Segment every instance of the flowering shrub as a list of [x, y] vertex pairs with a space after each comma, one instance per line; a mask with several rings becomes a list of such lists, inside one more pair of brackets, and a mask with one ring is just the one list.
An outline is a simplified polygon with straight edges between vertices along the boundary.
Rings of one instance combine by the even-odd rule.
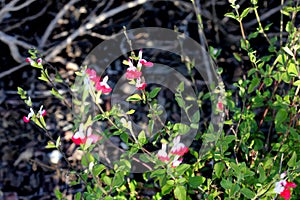
[[[206, 140], [217, 143], [203, 156], [193, 148], [185, 145], [181, 139], [191, 130], [196, 132], [200, 115], [198, 111], [187, 117], [191, 125], [171, 122], [162, 123], [160, 119], [162, 111], [158, 106], [156, 99], [161, 89], [148, 87], [146, 79], [142, 71], [150, 67], [157, 67], [153, 63], [144, 59], [142, 49], [138, 53], [137, 57], [133, 51], [129, 58], [123, 61], [125, 76], [129, 84], [135, 87], [134, 94], [129, 96], [125, 101], [144, 106], [148, 108], [149, 132], [153, 132], [154, 123], [156, 119], [163, 124], [161, 129], [151, 138], [147, 137], [144, 129], [137, 132], [129, 118], [136, 110], [123, 111], [119, 105], [114, 105], [109, 109], [104, 109], [102, 104], [105, 97], [114, 91], [108, 76], [100, 77], [95, 70], [85, 65], [77, 74], [78, 84], [70, 89], [79, 93], [78, 97], [74, 97], [73, 102], [79, 108], [74, 110], [74, 124], [72, 140], [84, 154], [81, 161], [82, 169], [69, 163], [66, 153], [61, 150], [62, 142], [59, 138], [53, 139], [45, 121], [46, 111], [42, 105], [36, 114], [33, 109], [31, 99], [22, 88], [18, 88], [18, 92], [31, 111], [22, 120], [27, 123], [31, 121], [39, 126], [50, 139], [47, 148], [56, 148], [62, 156], [70, 169], [70, 173], [75, 173], [77, 178], [70, 185], [82, 184], [86, 187], [82, 191], [75, 194], [75, 199], [135, 199], [142, 188], [156, 190], [151, 199], [274, 199], [298, 199], [300, 193], [297, 188], [300, 181], [299, 175], [300, 169], [299, 141], [300, 129], [299, 123], [300, 103], [299, 93], [300, 89], [299, 49], [299, 31], [294, 25], [292, 20], [286, 24], [286, 31], [287, 37], [284, 45], [278, 46], [276, 37], [270, 39], [266, 33], [270, 25], [262, 27], [257, 11], [257, 1], [251, 0], [252, 6], [240, 12], [240, 8], [234, 1], [230, 1], [233, 12], [225, 14], [240, 24], [242, 37], [241, 42], [241, 54], [246, 54], [251, 65], [246, 78], [239, 80], [233, 84], [233, 89], [227, 89], [225, 99], [214, 99], [208, 94], [197, 94], [197, 103], [211, 98], [213, 113], [221, 113], [225, 120], [225, 127], [221, 134], [216, 136], [210, 132], [210, 127], [203, 133], [197, 132], [197, 142]], [[114, 163], [112, 168], [107, 167], [93, 151], [99, 145], [114, 136], [118, 137], [123, 148], [119, 161]], [[57, 85], [63, 82], [55, 76], [49, 76], [48, 72], [36, 50], [32, 49], [26, 61], [33, 67], [40, 69], [41, 73], [39, 79], [48, 83], [52, 88], [51, 93], [64, 102], [65, 98], [59, 92]], [[259, 26], [256, 32], [246, 35], [244, 30], [242, 21], [251, 10], [255, 13]], [[262, 56], [257, 56], [257, 51], [251, 45], [251, 39], [256, 38], [259, 34], [263, 35], [270, 45], [268, 51]], [[177, 86], [175, 98], [180, 108], [187, 112], [190, 107], [188, 98], [183, 98], [182, 93], [187, 87], [183, 82]], [[133, 167], [130, 159], [146, 167], [149, 170], [143, 173], [144, 182], [139, 182], [131, 178], [131, 171]], [[292, 15], [298, 8], [289, 7], [281, 11], [288, 15]], [[63, 193], [56, 189], [55, 193], [58, 199], [63, 199]], [[97, 131], [98, 121], [105, 127], [105, 131]], [[96, 106], [97, 110], [94, 114], [87, 112], [92, 106]], [[149, 152], [146, 145], [152, 145], [157, 151]], [[235, 55], [237, 62], [242, 62], [242, 56]], [[221, 91], [224, 86], [220, 84], [217, 88]], [[143, 151], [141, 156], [134, 156]]]

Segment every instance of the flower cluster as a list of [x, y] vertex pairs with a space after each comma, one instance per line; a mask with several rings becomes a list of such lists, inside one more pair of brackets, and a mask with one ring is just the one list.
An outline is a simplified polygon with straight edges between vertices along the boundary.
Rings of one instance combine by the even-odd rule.
[[97, 75], [95, 70], [93, 69], [87, 68], [85, 72], [86, 72], [87, 75], [88, 73], [89, 80], [93, 82], [96, 90], [103, 93], [103, 94], [107, 94], [111, 92], [112, 90], [112, 88], [107, 84], [108, 78], [108, 76], [105, 76], [101, 82], [101, 78], [98, 76]]
[[182, 160], [183, 160], [182, 156], [189, 151], [188, 147], [187, 147], [182, 143], [180, 141], [180, 136], [178, 136], [173, 139], [173, 146], [168, 154], [166, 150], [167, 148], [167, 144], [165, 143], [162, 144], [162, 148], [158, 151], [157, 156], [161, 161], [166, 163], [169, 162], [171, 157], [174, 156], [173, 160], [172, 161], [171, 166], [174, 168], [181, 164]]
[[23, 117], [23, 121], [26, 123], [30, 122], [30, 119], [33, 117], [41, 118], [45, 116], [46, 115], [46, 111], [47, 110], [43, 109], [43, 105], [42, 105], [39, 110], [37, 114], [36, 115], [31, 107], [30, 110], [30, 111], [28, 115]]
[[28, 64], [29, 62], [31, 66], [36, 67], [40, 67], [42, 64], [42, 58], [39, 58], [35, 60], [29, 57], [28, 56], [25, 60]]
[[294, 182], [290, 182], [285, 179], [284, 179], [286, 175], [286, 172], [280, 175], [281, 180], [275, 183], [275, 185], [274, 192], [280, 195], [280, 197], [284, 198], [284, 200], [289, 200], [291, 197], [291, 193], [290, 189], [293, 188], [295, 188], [297, 186]]
[[142, 66], [148, 67], [152, 67], [153, 65], [153, 63], [145, 60], [145, 59], [142, 58], [142, 50], [140, 50], [137, 59], [137, 64], [135, 67], [132, 60], [130, 59], [129, 58], [127, 62], [125, 62], [129, 67], [127, 68], [126, 75], [125, 75], [128, 80], [133, 80], [135, 84], [136, 89], [139, 90], [144, 90], [147, 85], [146, 83], [141, 81], [142, 71], [141, 73]]
[[[82, 123], [81, 123], [78, 131], [73, 135], [72, 140], [75, 144], [79, 145], [84, 144], [87, 146], [89, 146], [93, 143], [95, 143], [101, 139], [100, 136], [93, 134], [92, 133], [92, 128], [89, 126], [85, 132], [84, 128], [84, 124]], [[85, 133], [86, 131], [86, 135]]]

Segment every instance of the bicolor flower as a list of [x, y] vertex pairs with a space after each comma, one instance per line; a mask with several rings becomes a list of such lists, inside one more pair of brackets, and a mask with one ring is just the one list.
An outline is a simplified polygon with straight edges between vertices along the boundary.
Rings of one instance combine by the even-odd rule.
[[139, 77], [136, 81], [136, 85], [135, 85], [137, 90], [144, 90], [147, 85], [146, 83], [141, 83], [141, 79]]
[[163, 162], [168, 162], [170, 159], [166, 151], [167, 145], [168, 144], [163, 143], [162, 145], [162, 149], [159, 150], [157, 154], [158, 158]]
[[25, 61], [28, 63], [30, 63], [30, 65], [33, 65], [34, 64], [34, 60], [33, 60], [29, 57], [27, 57]]
[[[291, 193], [290, 189], [293, 188], [295, 188], [297, 185], [295, 183], [286, 181], [286, 179], [282, 180], [281, 180], [275, 183], [275, 185], [274, 192], [280, 195], [280, 197], [284, 198], [284, 200], [289, 200], [291, 197]], [[283, 179], [286, 175], [286, 173], [282, 173], [279, 177]]]
[[98, 77], [95, 70], [93, 69], [87, 68], [85, 72], [88, 74], [90, 80], [94, 82], [95, 84], [99, 82], [100, 81], [100, 77]]
[[46, 115], [46, 111], [47, 110], [43, 109], [43, 106], [42, 104], [38, 112], [38, 117], [44, 117]]
[[153, 65], [153, 63], [151, 62], [149, 62], [142, 58], [142, 50], [140, 50], [139, 53], [138, 58], [139, 56], [139, 58], [137, 66], [139, 68], [141, 68], [142, 65], [148, 67], [152, 67]]
[[172, 162], [171, 167], [174, 168], [175, 168], [181, 164], [183, 160], [183, 158], [179, 158], [179, 157], [180, 156], [176, 155]]
[[180, 141], [180, 136], [176, 136], [178, 137], [174, 138], [173, 143], [174, 144], [172, 148], [171, 149], [170, 153], [175, 155], [182, 156], [189, 151], [188, 147], [187, 147], [182, 143]]
[[128, 61], [129, 66], [126, 72], [126, 78], [131, 80], [134, 79], [139, 78], [142, 74], [142, 72], [137, 70], [136, 66], [135, 68], [134, 66], [130, 59]]
[[23, 121], [26, 123], [28, 123], [30, 121], [31, 117], [33, 117], [35, 114], [32, 108], [30, 108], [30, 111], [28, 115], [23, 117]]
[[37, 60], [37, 64], [40, 65], [42, 65], [42, 58], [38, 58]]
[[172, 160], [170, 164], [172, 168], [174, 168], [178, 166], [182, 163], [183, 159], [182, 156], [186, 153], [188, 152], [188, 148], [182, 143], [180, 143], [180, 136], [177, 136], [177, 137], [173, 139], [173, 146], [169, 152], [168, 154], [167, 151], [167, 144], [163, 142], [162, 144], [162, 148], [158, 151], [157, 155], [158, 159], [162, 161], [162, 162], [169, 163], [169, 162], [172, 158]]
[[93, 143], [95, 143], [100, 140], [100, 136], [93, 134], [92, 133], [92, 128], [90, 127], [88, 127], [86, 131], [86, 136], [85, 134], [84, 125], [85, 124], [81, 123], [78, 131], [73, 135], [72, 140], [75, 144], [79, 145], [81, 144], [85, 144], [89, 146]]
[[[23, 121], [26, 123], [27, 123], [29, 122], [31, 118], [35, 116], [35, 114], [32, 108], [30, 108], [30, 111], [28, 115], [23, 117]], [[43, 105], [41, 105], [40, 109], [37, 114], [36, 117], [40, 118], [45, 116], [46, 115], [46, 111], [47, 110], [43, 109]]]
[[107, 85], [108, 77], [109, 76], [105, 76], [101, 82], [97, 82], [95, 86], [97, 91], [100, 91], [104, 94], [110, 93], [112, 90], [108, 84]]

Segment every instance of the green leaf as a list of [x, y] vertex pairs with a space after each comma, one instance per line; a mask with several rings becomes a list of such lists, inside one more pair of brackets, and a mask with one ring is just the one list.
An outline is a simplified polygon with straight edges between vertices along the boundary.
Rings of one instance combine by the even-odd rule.
[[95, 177], [99, 176], [99, 175], [102, 171], [106, 169], [106, 167], [102, 164], [97, 164], [93, 166], [92, 172]]
[[260, 81], [260, 79], [256, 77], [253, 79], [252, 80], [250, 84], [248, 89], [248, 93], [252, 93], [257, 86], [259, 85]]
[[242, 60], [241, 56], [237, 53], [234, 52], [233, 55], [235, 59], [239, 62], [243, 61]]
[[166, 174], [166, 169], [157, 169], [159, 170], [152, 171], [150, 175], [150, 178], [158, 177], [162, 176]]
[[224, 16], [237, 20], [237, 16], [232, 12], [228, 13], [227, 12]]
[[268, 87], [272, 85], [273, 81], [273, 79], [271, 78], [266, 77], [268, 78], [264, 78], [264, 81], [263, 79], [264, 84]]
[[83, 166], [88, 167], [89, 167], [89, 163], [94, 162], [94, 158], [91, 153], [85, 153], [87, 154], [83, 155], [81, 162]]
[[157, 95], [161, 89], [162, 88], [156, 87], [158, 88], [154, 88], [150, 93], [149, 96], [151, 99], [157, 96]]
[[251, 199], [255, 197], [255, 193], [249, 189], [247, 188], [242, 188], [240, 191], [246, 198]]
[[125, 100], [128, 101], [138, 101], [142, 100], [141, 96], [138, 94], [134, 94], [130, 96]]
[[275, 125], [278, 125], [283, 123], [287, 118], [288, 114], [286, 109], [281, 109], [276, 113], [275, 120]]
[[128, 111], [127, 110], [126, 114], [130, 115], [136, 112], [134, 111], [136, 110], [132, 109]]
[[185, 101], [180, 97], [175, 97], [175, 99], [177, 102], [179, 106], [179, 107], [184, 108], [185, 108]]
[[184, 82], [181, 82], [177, 88], [176, 90], [179, 92], [183, 92], [184, 90]]
[[267, 177], [266, 176], [265, 170], [260, 164], [258, 167], [259, 177], [258, 181], [262, 183], [266, 180]]
[[60, 191], [59, 189], [55, 189], [55, 191], [54, 192], [57, 199], [60, 200], [62, 199], [63, 195]]
[[47, 145], [44, 147], [47, 149], [56, 148], [56, 146], [53, 142], [49, 141], [48, 141]]
[[141, 145], [143, 145], [147, 143], [147, 138], [146, 137], [145, 132], [143, 129], [139, 134], [138, 136], [138, 140]]
[[60, 95], [58, 91], [53, 88], [52, 87], [51, 94], [52, 94], [56, 97], [61, 100], [64, 98], [62, 95]]
[[222, 175], [222, 173], [225, 168], [225, 164], [223, 162], [219, 162], [215, 164], [214, 167], [214, 171], [217, 178], [220, 178]]
[[295, 86], [299, 86], [300, 84], [300, 80], [298, 80], [294, 82], [293, 85]]
[[176, 123], [173, 127], [173, 131], [178, 132], [180, 134], [185, 134], [189, 132], [190, 131], [190, 127], [188, 125], [180, 123]]
[[60, 136], [59, 136], [56, 141], [55, 147], [58, 148], [60, 144]]
[[76, 193], [74, 198], [76, 199], [74, 200], [81, 200], [81, 194], [82, 193], [78, 192]]
[[205, 177], [201, 176], [197, 176], [193, 177], [189, 177], [188, 182], [189, 185], [193, 188], [197, 188], [204, 183], [205, 179]]
[[123, 184], [124, 180], [124, 175], [122, 173], [124, 172], [117, 172], [114, 177], [113, 179], [112, 186], [115, 187], [119, 187]]
[[184, 172], [190, 168], [190, 165], [188, 164], [183, 164], [179, 165], [179, 166], [175, 168], [178, 175], [179, 176], [181, 176]]
[[162, 195], [164, 195], [168, 194], [172, 191], [173, 187], [172, 185], [166, 184], [162, 187], [161, 191], [162, 189]]
[[198, 110], [193, 114], [192, 119], [192, 123], [198, 123], [200, 119], [200, 113]]
[[233, 185], [231, 181], [224, 179], [222, 179], [221, 183], [220, 183], [222, 187], [226, 190], [229, 190], [232, 186]]
[[186, 195], [187, 197], [186, 192], [186, 188], [183, 186], [179, 185], [178, 187], [177, 185], [174, 191], [174, 195], [176, 199], [181, 200], [186, 200]]
[[290, 159], [287, 164], [288, 164], [289, 167], [296, 167], [297, 159], [297, 155], [295, 151], [294, 151], [291, 158]]
[[242, 49], [247, 51], [249, 49], [250, 45], [249, 41], [247, 40], [242, 39], [240, 40], [241, 46]]
[[295, 64], [290, 62], [288, 65], [288, 69], [287, 70], [289, 75], [292, 76], [297, 77], [298, 76], [298, 72]]
[[240, 20], [241, 20], [248, 15], [249, 11], [253, 9], [251, 8], [246, 8], [242, 13], [240, 16]]

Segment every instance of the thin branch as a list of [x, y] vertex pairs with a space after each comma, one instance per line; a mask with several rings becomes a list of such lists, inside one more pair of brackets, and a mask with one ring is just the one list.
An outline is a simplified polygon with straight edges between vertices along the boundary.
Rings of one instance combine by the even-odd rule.
[[118, 7], [108, 11], [108, 12], [100, 14], [100, 15], [95, 17], [91, 17], [87, 23], [82, 25], [68, 37], [66, 39], [56, 46], [50, 49], [46, 52], [47, 56], [46, 55], [45, 60], [50, 60], [53, 58], [63, 50], [67, 45], [71, 44], [73, 40], [79, 36], [86, 34], [88, 30], [90, 30], [96, 26], [110, 17], [114, 16], [119, 13], [131, 8], [133, 8], [139, 5], [143, 4], [147, 2], [147, 0], [134, 0], [136, 1], [129, 2]]
[[58, 12], [56, 16], [51, 22], [48, 26], [44, 33], [44, 34], [41, 39], [39, 46], [40, 47], [44, 47], [45, 44], [50, 35], [55, 27], [55, 26], [59, 20], [60, 19], [62, 18], [72, 5], [73, 5], [77, 2], [79, 1], [77, 0], [71, 0], [70, 2], [63, 7], [63, 9], [62, 9]]

